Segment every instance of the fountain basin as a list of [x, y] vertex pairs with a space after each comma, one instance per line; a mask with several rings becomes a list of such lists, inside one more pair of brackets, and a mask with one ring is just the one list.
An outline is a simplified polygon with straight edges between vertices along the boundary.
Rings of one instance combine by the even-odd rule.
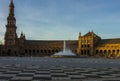
[[63, 51], [61, 51], [57, 53], [55, 53], [55, 54], [50, 56], [50, 57], [55, 58], [70, 58], [77, 57], [77, 55], [71, 51], [71, 50], [66, 48], [66, 42], [64, 40], [63, 47]]
[[52, 55], [49, 57], [54, 58], [78, 58], [78, 56], [74, 56], [62, 55]]

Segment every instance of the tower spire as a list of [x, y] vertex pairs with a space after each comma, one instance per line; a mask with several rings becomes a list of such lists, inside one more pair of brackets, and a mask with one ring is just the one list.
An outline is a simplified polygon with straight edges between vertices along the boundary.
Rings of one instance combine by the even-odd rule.
[[17, 35], [16, 30], [17, 28], [16, 23], [16, 19], [14, 15], [14, 5], [13, 0], [10, 0], [9, 9], [9, 14], [7, 18], [6, 32], [5, 35], [5, 45], [16, 45], [17, 43]]
[[10, 3], [10, 5], [8, 5], [14, 7], [14, 5], [13, 0], [11, 0]]
[[10, 4], [9, 5], [9, 15], [15, 16], [14, 15], [14, 5], [13, 0], [11, 0]]

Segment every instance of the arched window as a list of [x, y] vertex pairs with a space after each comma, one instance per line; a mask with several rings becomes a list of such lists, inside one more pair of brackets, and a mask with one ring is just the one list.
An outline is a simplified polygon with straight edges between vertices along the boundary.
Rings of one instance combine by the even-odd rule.
[[119, 54], [119, 50], [117, 50], [117, 54]]
[[12, 53], [11, 49], [8, 49], [7, 53], [9, 57], [10, 55], [11, 57], [11, 51]]
[[81, 54], [83, 54], [83, 50], [81, 50]]
[[2, 51], [3, 56], [5, 53], [5, 51]]
[[98, 50], [96, 50], [96, 54], [98, 54]]
[[115, 54], [115, 50], [114, 49], [112, 53]]
[[31, 49], [29, 49], [29, 53], [31, 54]]
[[108, 51], [104, 50], [104, 54], [107, 54], [107, 52]]
[[91, 51], [87, 50], [87, 54], [90, 54], [90, 52]]
[[48, 51], [49, 55], [51, 52], [49, 49]]
[[85, 47], [83, 45], [80, 47]]
[[39, 53], [39, 50], [37, 50], [37, 53]]
[[17, 52], [15, 50], [14, 52], [15, 56]]
[[90, 45], [87, 46], [90, 47]]
[[41, 50], [41, 53], [43, 53], [43, 50]]
[[103, 50], [100, 50], [100, 54], [103, 54], [102, 51]]
[[55, 51], [58, 52], [58, 50]]
[[47, 50], [44, 50], [44, 53], [47, 54]]
[[54, 53], [54, 50], [52, 50], [52, 53]]
[[111, 50], [108, 50], [108, 54], [111, 54]]
[[84, 50], [84, 54], [86, 54], [86, 50]]
[[33, 49], [33, 53], [35, 53], [35, 49]]

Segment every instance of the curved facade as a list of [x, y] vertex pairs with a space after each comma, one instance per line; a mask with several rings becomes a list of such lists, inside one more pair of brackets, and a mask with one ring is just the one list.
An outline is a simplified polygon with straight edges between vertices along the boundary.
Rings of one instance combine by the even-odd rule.
[[[24, 34], [22, 32], [20, 37], [18, 37], [16, 32], [17, 28], [16, 23], [16, 19], [14, 13], [14, 5], [13, 0], [11, 0], [9, 7], [9, 13], [7, 18], [7, 22], [5, 36], [4, 41], [5, 39], [5, 45], [0, 45], [0, 55], [3, 56], [48, 56], [52, 55], [57, 52], [61, 51], [63, 48], [63, 46], [64, 40], [27, 40]], [[94, 56], [111, 57], [120, 57], [120, 38], [114, 39], [101, 39], [101, 37], [97, 35], [92, 31], [85, 34], [86, 35], [81, 35], [81, 33], [79, 33], [78, 40], [66, 40], [66, 46], [71, 50], [79, 56]]]

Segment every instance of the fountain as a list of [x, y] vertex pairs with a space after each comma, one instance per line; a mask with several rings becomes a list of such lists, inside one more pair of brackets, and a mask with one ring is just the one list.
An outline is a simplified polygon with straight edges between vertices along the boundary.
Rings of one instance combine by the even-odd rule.
[[55, 55], [51, 55], [51, 57], [56, 58], [69, 57], [77, 57], [75, 53], [74, 53], [69, 49], [66, 48], [66, 41], [64, 41], [63, 46], [63, 50], [59, 52], [54, 54]]

